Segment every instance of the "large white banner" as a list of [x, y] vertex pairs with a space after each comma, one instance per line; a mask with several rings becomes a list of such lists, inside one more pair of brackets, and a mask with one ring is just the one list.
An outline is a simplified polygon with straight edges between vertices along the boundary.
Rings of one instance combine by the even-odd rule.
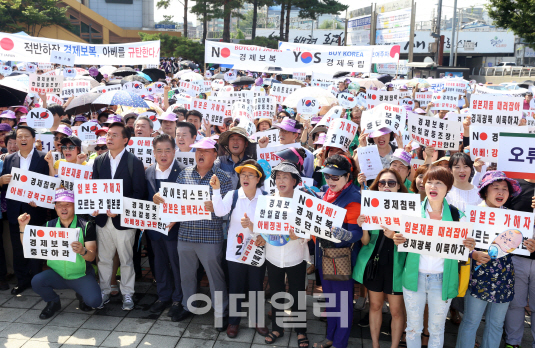
[[160, 204], [160, 208], [159, 212], [161, 221], [166, 222], [208, 220], [212, 219], [211, 213], [205, 210], [205, 206], [204, 202], [210, 200], [210, 194], [209, 187], [205, 185], [190, 185], [164, 182], [161, 185], [159, 192], [165, 203]]
[[75, 214], [93, 214], [94, 211], [98, 211], [99, 214], [106, 214], [109, 209], [112, 214], [121, 214], [123, 211], [122, 205], [123, 199], [123, 179], [96, 179], [92, 180], [78, 180], [75, 184]]
[[366, 230], [382, 229], [385, 227], [394, 231], [401, 231], [403, 227], [400, 222], [403, 215], [408, 215], [416, 217], [420, 215], [420, 205], [421, 201], [420, 196], [410, 193], [398, 193], [363, 190], [362, 196], [361, 214], [367, 216], [362, 228]]
[[23, 35], [17, 35], [4, 33], [0, 33], [0, 60], [32, 62], [49, 62], [53, 51], [65, 52], [75, 56], [75, 64], [90, 65], [98, 64], [103, 65], [148, 64], [159, 64], [160, 54], [160, 41], [150, 41], [119, 44], [90, 44]]
[[532, 166], [535, 157], [533, 151], [535, 148], [535, 134], [500, 133], [499, 134], [500, 139], [499, 146], [500, 157], [497, 158], [497, 170], [503, 171], [509, 178], [530, 179], [535, 179], [535, 171]]
[[499, 126], [517, 126], [522, 117], [523, 107], [523, 97], [514, 97], [503, 95], [477, 94], [471, 96], [470, 106], [472, 117], [472, 124], [490, 125]]
[[205, 46], [205, 60], [207, 63], [226, 64], [233, 64], [236, 68], [254, 71], [263, 71], [270, 67], [279, 67], [293, 70], [291, 72], [316, 69], [323, 71], [337, 72], [341, 70], [353, 72], [370, 72], [371, 64], [372, 49], [367, 46], [357, 46], [358, 48], [348, 52], [339, 50], [326, 52], [320, 46], [311, 51], [296, 51], [276, 50], [258, 46], [233, 44], [218, 42], [206, 41]]
[[37, 206], [50, 209], [54, 208], [53, 200], [55, 195], [55, 189], [59, 187], [60, 179], [37, 173], [31, 171], [27, 171], [19, 168], [12, 168], [11, 174], [12, 178], [7, 188], [6, 198], [26, 203], [35, 202]]
[[79, 239], [80, 229], [76, 228], [50, 227], [46, 227], [26, 225], [23, 236], [23, 242], [24, 258], [52, 260], [58, 260], [76, 262], [76, 254], [72, 249], [71, 244]]

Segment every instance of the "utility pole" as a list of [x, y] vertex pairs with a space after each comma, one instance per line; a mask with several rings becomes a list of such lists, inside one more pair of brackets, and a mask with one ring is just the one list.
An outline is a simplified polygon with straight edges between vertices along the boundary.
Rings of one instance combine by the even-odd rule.
[[438, 0], [437, 18], [436, 29], [437, 30], [435, 40], [437, 44], [437, 49], [435, 55], [435, 62], [438, 66], [439, 56], [439, 51], [440, 51], [438, 47], [440, 44], [441, 21], [441, 20], [442, 0]]
[[347, 34], [348, 30], [348, 10], [346, 9], [345, 21], [344, 36], [344, 46], [348, 46]]
[[454, 9], [452, 25], [452, 34], [451, 38], [452, 44], [450, 49], [449, 64], [450, 67], [454, 66], [454, 54], [457, 43], [455, 39], [456, 29], [457, 9], [457, 0], [454, 0]]
[[408, 62], [413, 62], [413, 53], [414, 45], [415, 25], [415, 24], [416, 3], [412, 0], [411, 13], [410, 33], [408, 58]]
[[375, 45], [376, 37], [376, 3], [372, 4], [371, 22], [370, 37], [370, 45]]
[[459, 36], [461, 29], [463, 17], [463, 11], [461, 10], [460, 16], [459, 27], [457, 31], [456, 45], [455, 52], [455, 58], [454, 65], [456, 68], [457, 64], [458, 48]]

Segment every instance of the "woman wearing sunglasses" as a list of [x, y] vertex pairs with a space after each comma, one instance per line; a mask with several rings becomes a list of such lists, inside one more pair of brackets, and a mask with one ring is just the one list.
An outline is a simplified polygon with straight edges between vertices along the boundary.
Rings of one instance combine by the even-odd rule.
[[323, 348], [330, 347], [347, 348], [353, 317], [353, 302], [354, 282], [352, 278], [345, 280], [327, 280], [324, 276], [322, 261], [322, 256], [327, 248], [351, 248], [351, 267], [355, 265], [360, 246], [358, 242], [362, 236], [362, 228], [357, 224], [357, 220], [360, 215], [360, 206], [361, 196], [359, 191], [353, 183], [356, 165], [350, 158], [344, 155], [335, 155], [325, 160], [325, 166], [320, 172], [324, 173], [328, 188], [322, 199], [327, 202], [346, 209], [347, 212], [341, 227], [335, 227], [331, 229], [333, 237], [341, 241], [334, 242], [316, 237], [316, 267], [318, 267], [324, 295], [332, 294], [335, 306], [327, 308], [327, 334], [324, 340], [315, 344], [314, 348]]
[[[363, 231], [363, 235], [361, 241], [363, 245], [358, 255], [357, 262], [353, 271], [353, 279], [368, 288], [370, 301], [369, 322], [373, 348], [379, 348], [379, 339], [382, 322], [382, 310], [386, 295], [392, 317], [391, 325], [392, 348], [397, 348], [403, 333], [405, 321], [403, 295], [403, 291], [401, 282], [406, 253], [399, 253], [393, 241], [395, 232], [386, 228], [382, 230]], [[383, 169], [368, 189], [372, 191], [389, 192], [399, 192], [408, 193], [407, 189], [398, 173], [391, 169]], [[361, 214], [357, 221], [361, 228], [366, 216]], [[375, 264], [370, 264], [368, 260], [378, 260]]]
[[45, 157], [45, 159], [49, 165], [49, 175], [53, 176], [57, 175], [60, 162], [69, 162], [69, 163], [86, 165], [87, 155], [81, 152], [81, 148], [82, 144], [81, 140], [75, 136], [71, 136], [66, 138], [61, 139], [61, 152], [64, 158], [65, 159], [60, 159], [54, 162], [54, 159], [50, 150]]
[[[408, 252], [406, 258], [402, 276], [403, 294], [407, 316], [406, 341], [409, 348], [421, 348], [421, 337], [423, 326], [425, 304], [427, 300], [429, 310], [428, 329], [430, 334], [429, 347], [443, 347], [444, 341], [445, 323], [451, 300], [458, 295], [459, 280], [457, 260], [446, 259], [436, 256], [422, 255]], [[448, 170], [439, 166], [432, 166], [423, 178], [426, 196], [421, 206], [421, 218], [448, 221], [465, 221], [466, 219], [463, 213], [456, 208], [448, 204], [445, 198], [447, 193], [451, 190], [454, 180], [452, 173]], [[462, 242], [469, 251], [473, 250], [475, 246], [475, 239], [466, 237]], [[393, 240], [396, 245], [403, 244], [406, 240], [402, 233], [396, 233]]]

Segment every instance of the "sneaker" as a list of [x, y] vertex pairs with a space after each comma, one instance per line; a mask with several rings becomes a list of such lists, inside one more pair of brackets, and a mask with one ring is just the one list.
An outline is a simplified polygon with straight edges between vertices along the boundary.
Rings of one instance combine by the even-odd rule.
[[170, 309], [169, 310], [167, 315], [170, 317], [172, 317], [176, 314], [180, 312], [182, 308], [182, 304], [179, 302], [173, 302]]
[[134, 303], [131, 295], [127, 294], [123, 295], [123, 302], [122, 309], [125, 310], [133, 310], [134, 308]]
[[102, 302], [100, 306], [98, 307], [97, 308], [97, 309], [101, 309], [104, 308], [104, 305], [110, 302], [110, 296], [111, 295], [107, 294], [102, 293]]
[[514, 345], [508, 344], [506, 343], [504, 347], [505, 348], [521, 348], [521, 346], [519, 345]]
[[157, 313], [161, 312], [168, 307], [172, 303], [169, 301], [162, 301], [158, 300], [151, 306], [149, 311], [152, 313]]
[[369, 327], [369, 313], [366, 313], [358, 323], [358, 326], [363, 327]]

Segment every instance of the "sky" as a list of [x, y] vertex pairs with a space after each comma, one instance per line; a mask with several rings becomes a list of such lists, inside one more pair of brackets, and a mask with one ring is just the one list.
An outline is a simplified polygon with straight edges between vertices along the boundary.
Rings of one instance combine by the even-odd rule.
[[[175, 14], [173, 20], [177, 22], [183, 22], [184, 8], [180, 3], [179, 0], [171, 0], [171, 6], [167, 9], [155, 9], [155, 22], [163, 21], [163, 16], [171, 13]], [[438, 0], [427, 0], [423, 1], [416, 1], [416, 21], [427, 21], [431, 19], [433, 8], [437, 9]], [[442, 17], [443, 19], [445, 14], [450, 19], [453, 15], [454, 0], [443, 0]], [[480, 7], [488, 2], [484, 0], [463, 0], [458, 2], [456, 6], [466, 8], [472, 6]], [[355, 5], [356, 0], [338, 0], [342, 3], [349, 6], [349, 11], [367, 6], [369, 6], [373, 2], [358, 1], [359, 5]], [[197, 24], [195, 15], [188, 13], [188, 21], [192, 21], [195, 26]], [[389, 0], [380, 0], [376, 2], [378, 5], [392, 1]], [[189, 0], [189, 8], [195, 4], [194, 0]]]

